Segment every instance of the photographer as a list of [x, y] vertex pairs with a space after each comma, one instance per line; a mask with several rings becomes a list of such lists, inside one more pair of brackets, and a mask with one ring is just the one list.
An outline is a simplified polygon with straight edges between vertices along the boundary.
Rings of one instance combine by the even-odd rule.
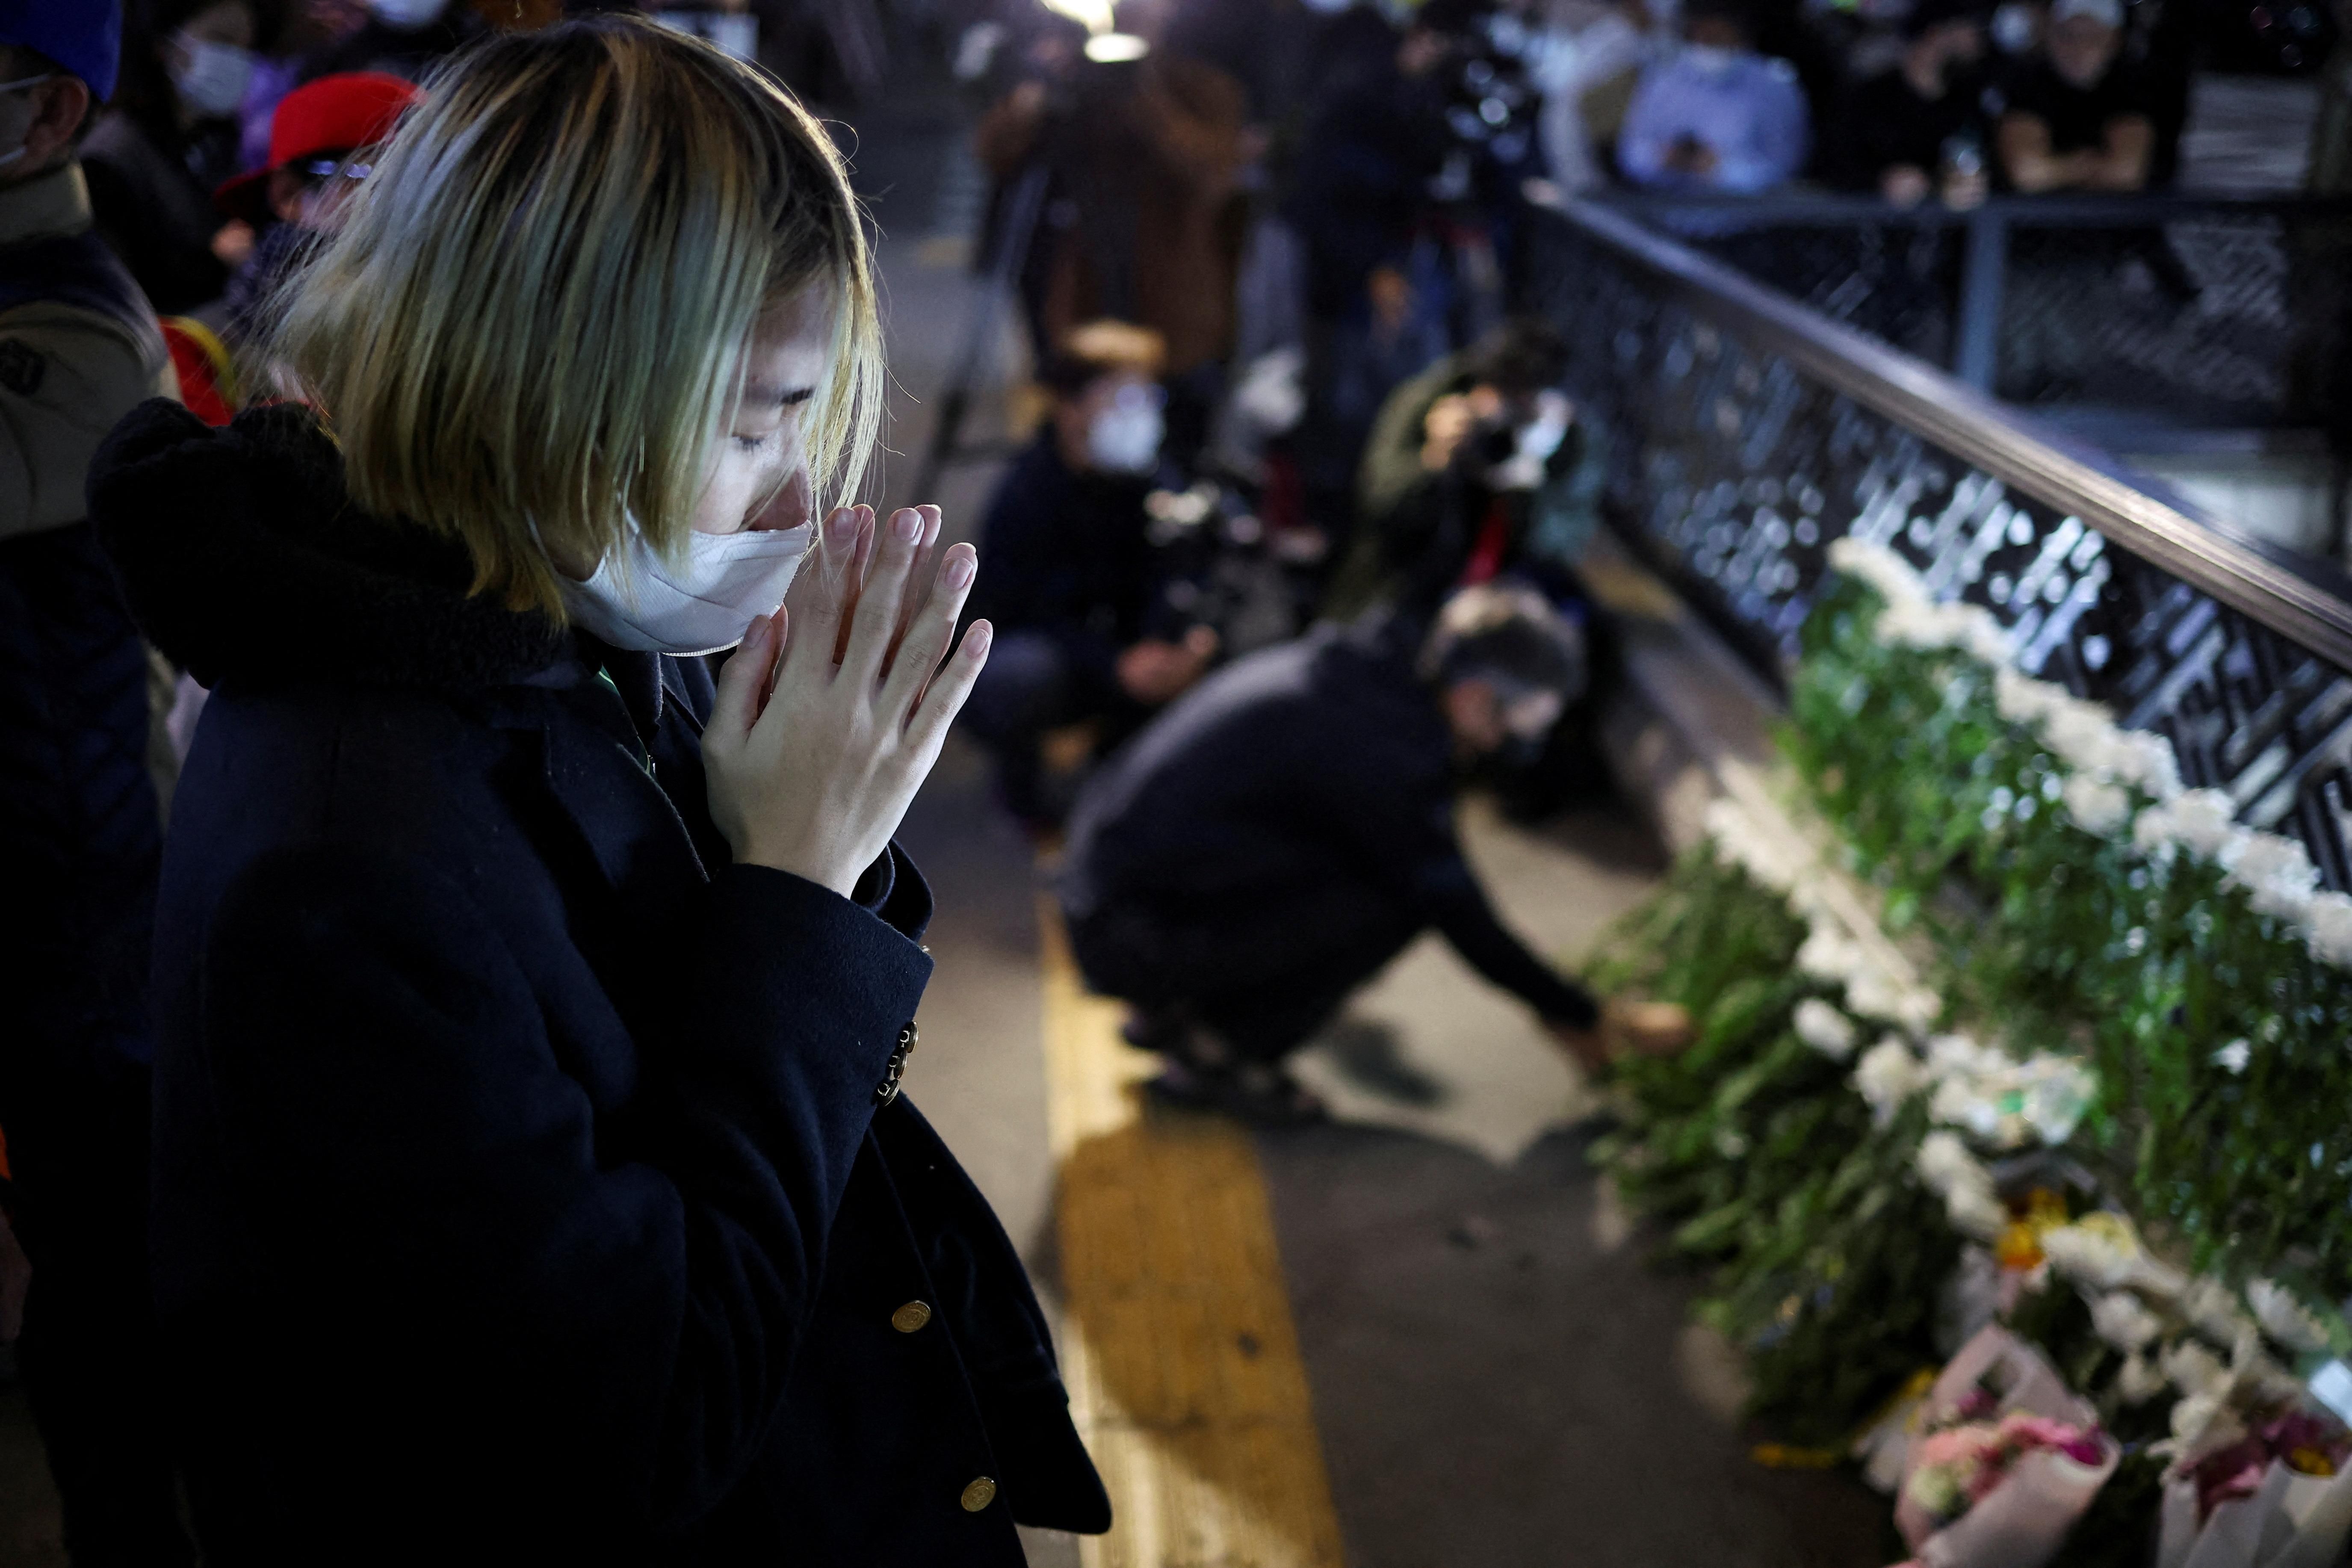
[[971, 615], [988, 617], [996, 629], [995, 651], [966, 709], [964, 722], [995, 755], [1002, 796], [1026, 824], [1050, 826], [1060, 815], [1045, 795], [1040, 742], [1047, 731], [1090, 721], [1100, 726], [1099, 746], [1113, 744], [1199, 679], [1217, 648], [1213, 632], [1181, 624], [1165, 601], [1147, 530], [1145, 501], [1160, 466], [1164, 349], [1157, 333], [1122, 323], [1095, 322], [1072, 333], [1041, 375], [1055, 402], [1043, 429], [1014, 463], [991, 503], [982, 534], [992, 570], [972, 595]]
[[2154, 84], [2125, 56], [2121, 0], [2058, 0], [2050, 10], [2042, 58], [2027, 68], [2010, 89], [2008, 107], [1998, 130], [2001, 169], [2011, 187], [2022, 194], [2064, 191], [2130, 192], [2148, 187], [2156, 150]]
[[[1524, 999], [1581, 1061], [1602, 1059], [1601, 1008], [1520, 943], [1496, 919], [1454, 833], [1451, 802], [1463, 765], [1507, 750], [1535, 750], [1585, 682], [1581, 639], [1532, 590], [1493, 584], [1456, 595], [1425, 639], [1399, 618], [1374, 618], [1264, 650], [1228, 666], [1153, 722], [1090, 784], [1075, 814], [1059, 890], [1076, 956], [1090, 986], [1134, 1005], [1128, 1037], [1165, 1059], [1155, 1094], [1276, 1124], [1316, 1120], [1323, 1108], [1282, 1068], [1281, 1060], [1422, 931], [1435, 926], [1484, 977]], [[1684, 1023], [1673, 1009], [1612, 1015], [1643, 1047], [1670, 1047]]]
[[1570, 565], [1595, 521], [1595, 467], [1586, 462], [1587, 434], [1557, 384], [1565, 370], [1566, 347], [1548, 322], [1523, 317], [1506, 323], [1472, 348], [1448, 356], [1391, 394], [1363, 452], [1358, 479], [1359, 533], [1323, 606], [1326, 616], [1348, 620], [1376, 605], [1389, 605], [1423, 624], [1449, 592], [1508, 573], [1536, 581], [1556, 602], [1579, 595]]

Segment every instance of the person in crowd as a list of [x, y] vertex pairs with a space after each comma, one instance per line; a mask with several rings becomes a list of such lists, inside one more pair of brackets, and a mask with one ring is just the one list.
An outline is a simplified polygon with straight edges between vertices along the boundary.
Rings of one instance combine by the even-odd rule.
[[[883, 376], [872, 262], [842, 161], [821, 126], [761, 72], [640, 18], [610, 16], [489, 38], [437, 75], [296, 288], [271, 342], [305, 392], [212, 431], [171, 405], [142, 406], [92, 464], [90, 511], [148, 635], [212, 689], [173, 808], [156, 926], [155, 1300], [172, 1352], [194, 1520], [212, 1562], [623, 1562], [1019, 1565], [1016, 1522], [1100, 1531], [1108, 1503], [1070, 1420], [1045, 1324], [1013, 1248], [951, 1153], [897, 1090], [931, 963], [920, 944], [930, 896], [891, 836], [985, 659], [987, 626], [951, 638], [977, 561], [966, 544], [929, 560], [939, 512], [818, 509], [856, 483], [874, 447]], [[714, 686], [703, 654], [737, 645]]]
[[1649, 14], [1642, 0], [1550, 0], [1544, 9], [1547, 24], [1530, 72], [1544, 96], [1538, 129], [1550, 182], [1559, 190], [1572, 195], [1610, 183], [1606, 150], [1614, 144], [1633, 90], [1653, 53]]
[[1684, 7], [1682, 48], [1644, 72], [1623, 118], [1617, 146], [1620, 169], [1636, 185], [1672, 190], [1753, 194], [1771, 189], [1796, 176], [1805, 166], [1810, 140], [1808, 106], [1794, 68], [1785, 61], [1757, 53], [1755, 23], [1745, 0], [1690, 0]]
[[360, 26], [325, 46], [306, 61], [300, 74], [305, 81], [329, 75], [359, 72], [390, 74], [418, 83], [437, 65], [487, 32], [485, 25], [464, 0], [366, 0], [367, 17]]
[[1047, 247], [1038, 331], [1041, 342], [1057, 342], [1081, 324], [1106, 318], [1132, 321], [1159, 332], [1166, 347], [1165, 377], [1176, 397], [1171, 419], [1188, 451], [1204, 434], [1222, 361], [1232, 346], [1237, 260], [1235, 209], [1243, 171], [1255, 154], [1243, 85], [1214, 66], [1161, 45], [1171, 0], [1125, 0], [1118, 11], [1127, 48], [1143, 48], [1140, 58], [1077, 59], [1060, 81], [1037, 77], [1021, 83], [985, 115], [975, 135], [980, 160], [1002, 182], [1039, 160], [1050, 170], [1054, 198], [1032, 243]]
[[1417, 21], [1401, 35], [1372, 7], [1360, 5], [1329, 19], [1324, 37], [1332, 53], [1323, 96], [1308, 119], [1282, 210], [1302, 244], [1306, 315], [1307, 406], [1296, 445], [1307, 511], [1329, 532], [1344, 540], [1352, 524], [1351, 479], [1362, 444], [1386, 393], [1450, 347], [1443, 305], [1412, 282], [1412, 252], [1448, 143], [1441, 72], [1450, 47], [1437, 29]]
[[1559, 602], [1578, 595], [1570, 567], [1597, 518], [1596, 474], [1586, 459], [1585, 432], [1558, 384], [1566, 368], [1566, 348], [1556, 331], [1538, 318], [1515, 318], [1468, 349], [1445, 356], [1391, 393], [1363, 451], [1358, 482], [1359, 532], [1322, 605], [1326, 616], [1344, 620], [1386, 605], [1423, 624], [1453, 590], [1510, 574], [1538, 582]]
[[1073, 333], [1041, 374], [1053, 400], [1050, 416], [1004, 479], [990, 505], [982, 534], [992, 570], [971, 604], [995, 628], [994, 651], [966, 710], [965, 724], [994, 755], [1003, 802], [1024, 823], [1049, 827], [1061, 815], [1047, 795], [1039, 742], [1050, 731], [1087, 721], [1099, 726], [1098, 747], [1112, 745], [1200, 678], [1217, 648], [1208, 629], [1184, 625], [1165, 595], [1147, 531], [1145, 502], [1160, 464], [1162, 346], [1156, 334], [1124, 323], [1098, 322]]
[[149, 660], [86, 517], [84, 479], [103, 434], [142, 400], [172, 391], [173, 374], [151, 305], [98, 236], [75, 144], [93, 109], [115, 86], [121, 25], [117, 0], [0, 0], [0, 852], [10, 916], [0, 949], [0, 1121], [11, 1173], [12, 1223], [35, 1267], [17, 1356], [62, 1506], [66, 1545], [77, 1564], [175, 1564], [193, 1561], [178, 1521], [145, 1268], [150, 1035], [147, 972], [162, 832], [150, 773]]
[[248, 256], [254, 237], [248, 225], [221, 216], [211, 201], [214, 188], [240, 171], [237, 112], [250, 81], [257, 48], [268, 47], [273, 13], [247, 0], [159, 0], [126, 35], [120, 91], [90, 132], [81, 153], [100, 230], [159, 311], [169, 316], [195, 312], [219, 300], [233, 269]]
[[1973, 0], [1922, 0], [1903, 19], [1904, 51], [1896, 67], [1864, 81], [1848, 99], [1839, 146], [1843, 158], [1843, 183], [1854, 189], [1874, 191], [1894, 205], [1910, 207], [1935, 195], [1948, 207], [1974, 206], [1987, 195], [1990, 121], [1977, 69], [1985, 53], [1984, 21]]
[[2028, 66], [2010, 86], [1997, 136], [2000, 170], [2009, 185], [2024, 195], [2064, 191], [2126, 192], [2145, 189], [2149, 182], [2155, 142], [2151, 90], [2141, 74], [2124, 59], [2121, 0], [2055, 0], [2048, 14], [2042, 58]]
[[[1603, 1059], [1602, 1008], [1512, 936], [1490, 906], [1453, 829], [1452, 797], [1463, 763], [1503, 751], [1536, 749], [1585, 680], [1580, 640], [1532, 589], [1494, 583], [1456, 595], [1426, 636], [1393, 616], [1317, 631], [1233, 662], [1170, 709], [1090, 783], [1075, 813], [1058, 889], [1074, 953], [1089, 985], [1132, 1005], [1128, 1038], [1162, 1057], [1159, 1095], [1275, 1123], [1316, 1120], [1322, 1106], [1283, 1068], [1283, 1060], [1422, 931], [1434, 927], [1489, 981], [1525, 1000], [1560, 1041], [1587, 1065]], [[1649, 1045], [1672, 1046], [1683, 1020], [1654, 1009], [1620, 1015]]]
[[260, 236], [252, 254], [232, 279], [226, 295], [229, 337], [240, 342], [255, 337], [265, 307], [297, 263], [317, 241], [340, 230], [353, 185], [372, 173], [373, 152], [418, 98], [417, 89], [403, 78], [380, 73], [358, 72], [320, 78], [292, 91], [278, 105], [266, 166], [226, 183], [215, 195], [219, 209], [255, 226]]

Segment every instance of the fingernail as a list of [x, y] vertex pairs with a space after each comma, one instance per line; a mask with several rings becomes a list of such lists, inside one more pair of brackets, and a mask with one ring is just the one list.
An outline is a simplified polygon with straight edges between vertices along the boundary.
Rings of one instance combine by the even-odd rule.
[[857, 523], [857, 516], [855, 509], [841, 509], [831, 514], [826, 521], [826, 536], [828, 543], [835, 547], [845, 546], [854, 540]]
[[967, 636], [965, 646], [968, 656], [976, 659], [985, 656], [992, 640], [992, 628], [990, 623], [983, 621], [975, 623]]
[[901, 542], [913, 542], [919, 540], [922, 527], [922, 520], [919, 513], [910, 509], [903, 509], [894, 514], [891, 521], [893, 535]]
[[960, 553], [950, 556], [945, 563], [942, 574], [947, 584], [951, 589], [961, 590], [971, 583], [974, 575], [976, 563], [971, 557]]

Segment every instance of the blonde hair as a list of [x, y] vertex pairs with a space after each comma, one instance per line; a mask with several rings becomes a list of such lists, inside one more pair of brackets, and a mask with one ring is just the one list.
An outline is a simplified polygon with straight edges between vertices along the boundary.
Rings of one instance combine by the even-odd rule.
[[562, 616], [551, 550], [599, 560], [635, 526], [658, 553], [682, 553], [710, 447], [741, 387], [743, 350], [763, 311], [812, 287], [829, 291], [834, 341], [826, 378], [805, 414], [808, 460], [821, 496], [853, 494], [875, 450], [883, 374], [876, 293], [861, 216], [839, 156], [823, 130], [781, 87], [709, 46], [631, 17], [605, 16], [488, 39], [440, 73], [374, 162], [344, 225], [290, 289], [261, 350], [320, 411], [341, 446], [353, 503], [463, 539], [476, 566], [474, 591]]

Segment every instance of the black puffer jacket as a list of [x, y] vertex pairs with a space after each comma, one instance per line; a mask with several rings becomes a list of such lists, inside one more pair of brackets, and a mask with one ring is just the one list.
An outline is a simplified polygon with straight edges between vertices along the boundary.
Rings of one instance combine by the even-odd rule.
[[214, 689], [173, 808], [157, 931], [156, 1299], [182, 1367], [196, 1513], [212, 1563], [476, 1561], [1018, 1564], [1013, 1520], [1100, 1531], [1108, 1505], [1070, 1423], [1044, 1325], [1018, 1261], [983, 1200], [910, 1104], [877, 1109], [877, 1084], [927, 981], [928, 890], [895, 848], [870, 869], [853, 901], [778, 870], [734, 866], [706, 813], [698, 738], [711, 690], [699, 663], [622, 654], [467, 594], [467, 560], [450, 542], [351, 512], [331, 447], [300, 412], [268, 409], [213, 433], [173, 405], [147, 404], [118, 429], [92, 471], [91, 510], [148, 635]]

